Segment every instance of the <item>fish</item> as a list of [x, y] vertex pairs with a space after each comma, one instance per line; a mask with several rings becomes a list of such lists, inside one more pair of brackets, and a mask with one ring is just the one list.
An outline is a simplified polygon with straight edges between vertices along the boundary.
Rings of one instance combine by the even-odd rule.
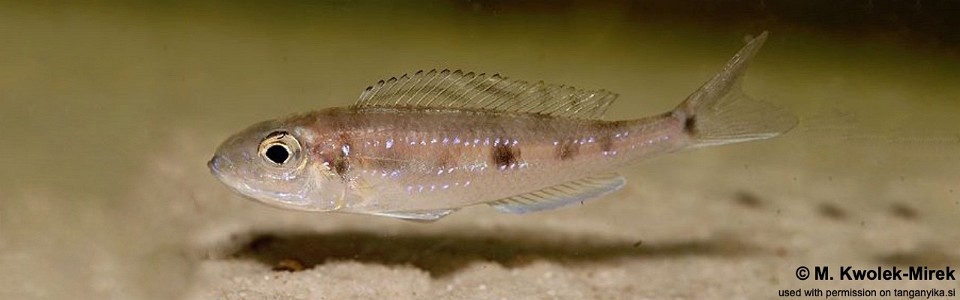
[[328, 108], [257, 123], [226, 139], [207, 165], [216, 179], [240, 194], [271, 206], [302, 211], [365, 214], [422, 222], [436, 221], [466, 206], [486, 204], [502, 212], [520, 214], [548, 210], [602, 197], [623, 188], [627, 181], [616, 170], [649, 158], [689, 149], [766, 139], [786, 133], [798, 123], [797, 118], [784, 108], [746, 96], [740, 87], [747, 65], [767, 39], [767, 31], [750, 40], [724, 65], [723, 69], [673, 109], [664, 113], [631, 120], [606, 121], [602, 117], [619, 95], [605, 90], [584, 90], [565, 85], [517, 80], [502, 75], [434, 69], [382, 80], [365, 89], [353, 106]]

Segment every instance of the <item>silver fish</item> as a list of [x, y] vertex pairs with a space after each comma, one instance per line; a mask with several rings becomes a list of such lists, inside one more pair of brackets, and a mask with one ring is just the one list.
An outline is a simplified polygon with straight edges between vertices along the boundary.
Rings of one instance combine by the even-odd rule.
[[524, 213], [551, 209], [606, 195], [623, 187], [626, 180], [613, 170], [645, 158], [686, 149], [770, 138], [784, 133], [796, 125], [797, 119], [784, 109], [744, 96], [739, 85], [747, 64], [766, 39], [766, 31], [746, 44], [719, 72], [672, 111], [636, 120], [606, 121], [600, 119], [618, 95], [604, 90], [581, 90], [562, 85], [523, 82], [498, 75], [448, 70], [421, 72], [379, 82], [365, 90], [353, 106], [327, 109], [258, 123], [227, 139], [207, 165], [218, 179], [242, 195], [276, 206], [297, 210], [359, 213], [422, 221], [435, 221], [467, 205], [486, 204], [506, 213]]

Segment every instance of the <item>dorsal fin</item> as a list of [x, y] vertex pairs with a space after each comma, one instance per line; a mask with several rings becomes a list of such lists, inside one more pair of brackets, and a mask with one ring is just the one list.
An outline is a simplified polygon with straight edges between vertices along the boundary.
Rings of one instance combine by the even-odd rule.
[[489, 205], [503, 212], [518, 214], [548, 210], [600, 197], [615, 191], [623, 187], [626, 181], [621, 175], [614, 173], [591, 176], [549, 187], [531, 193], [519, 195], [489, 202]]
[[404, 75], [380, 81], [363, 92], [354, 106], [358, 108], [375, 108], [379, 107], [392, 108], [426, 108], [447, 109], [451, 108], [485, 110], [504, 112], [534, 113], [560, 117], [591, 119], [600, 119], [618, 95], [604, 90], [581, 90], [568, 86], [540, 82], [532, 83], [507, 78], [497, 74], [489, 75], [484, 73], [464, 72], [460, 70], [445, 70], [440, 71], [434, 70], [417, 72], [412, 75]]

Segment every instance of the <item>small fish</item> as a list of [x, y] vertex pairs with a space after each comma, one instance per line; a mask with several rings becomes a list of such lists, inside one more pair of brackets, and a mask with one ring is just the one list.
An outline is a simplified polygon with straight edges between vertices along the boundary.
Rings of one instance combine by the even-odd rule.
[[506, 213], [523, 213], [547, 210], [604, 196], [621, 188], [626, 180], [613, 170], [653, 156], [693, 148], [772, 138], [794, 128], [798, 120], [784, 109], [746, 97], [739, 86], [747, 64], [767, 38], [766, 32], [748, 42], [719, 72], [672, 111], [636, 120], [604, 121], [602, 116], [618, 95], [604, 90], [582, 90], [563, 85], [524, 82], [497, 75], [449, 70], [421, 72], [378, 82], [365, 90], [351, 107], [333, 108], [258, 123], [225, 140], [207, 166], [219, 180], [241, 194], [271, 205], [295, 210], [341, 212], [377, 215], [417, 221], [434, 221], [468, 205], [486, 204]]

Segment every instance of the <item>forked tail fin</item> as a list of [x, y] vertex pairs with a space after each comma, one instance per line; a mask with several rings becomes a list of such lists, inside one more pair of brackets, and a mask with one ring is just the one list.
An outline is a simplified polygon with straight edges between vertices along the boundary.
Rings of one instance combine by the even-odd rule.
[[741, 91], [741, 82], [749, 61], [761, 47], [767, 38], [767, 31], [753, 39], [728, 61], [723, 70], [693, 93], [673, 111], [674, 116], [684, 120], [684, 129], [694, 140], [692, 147], [699, 147], [732, 143], [771, 138], [786, 132], [793, 128], [798, 122], [796, 117], [786, 110], [771, 104], [750, 98]]

